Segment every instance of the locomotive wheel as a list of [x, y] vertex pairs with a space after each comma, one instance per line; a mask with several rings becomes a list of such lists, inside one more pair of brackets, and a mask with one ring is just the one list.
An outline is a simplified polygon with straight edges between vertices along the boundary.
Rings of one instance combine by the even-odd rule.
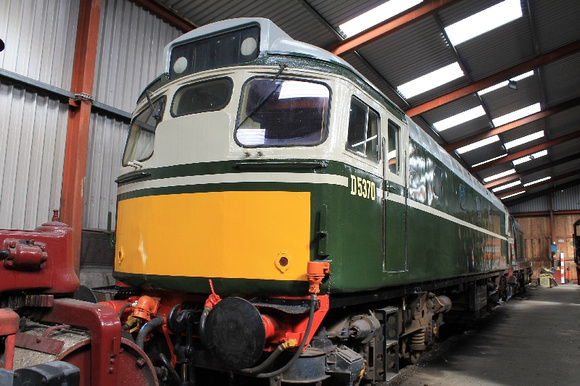
[[[14, 368], [16, 369], [57, 360], [65, 361], [76, 366], [80, 369], [80, 385], [91, 385], [91, 339], [88, 332], [81, 331], [62, 330], [51, 334], [51, 338], [65, 343], [58, 354], [49, 354], [33, 350], [17, 347], [15, 351]], [[122, 337], [119, 355], [116, 361], [117, 380], [116, 386], [134, 385], [155, 386], [159, 385], [153, 365], [145, 353], [134, 343]], [[25, 332], [30, 335], [41, 336], [45, 328], [35, 328]]]

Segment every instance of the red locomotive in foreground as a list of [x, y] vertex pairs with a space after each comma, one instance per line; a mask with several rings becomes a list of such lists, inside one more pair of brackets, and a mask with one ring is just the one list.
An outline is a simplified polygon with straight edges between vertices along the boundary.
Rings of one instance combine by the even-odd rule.
[[30, 385], [83, 385], [104, 386], [133, 384], [138, 385], [153, 385], [157, 382], [151, 362], [137, 344], [123, 337], [121, 323], [118, 315], [112, 308], [102, 305], [73, 299], [73, 294], [79, 290], [79, 280], [74, 268], [72, 229], [60, 222], [55, 214], [52, 221], [44, 224], [33, 231], [0, 230], [0, 303], [0, 385], [7, 386]]

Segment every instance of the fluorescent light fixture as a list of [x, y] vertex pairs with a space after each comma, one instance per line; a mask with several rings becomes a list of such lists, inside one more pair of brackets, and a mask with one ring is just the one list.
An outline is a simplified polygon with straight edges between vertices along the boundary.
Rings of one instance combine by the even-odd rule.
[[498, 127], [514, 121], [527, 116], [541, 111], [540, 103], [537, 103], [523, 108], [504, 115], [494, 119], [492, 121], [495, 127]]
[[446, 27], [445, 30], [451, 42], [454, 46], [471, 39], [484, 33], [499, 27], [523, 16], [520, 0], [506, 0]]
[[515, 169], [511, 169], [488, 177], [486, 177], [483, 179], [484, 183], [487, 183], [495, 180], [501, 178], [517, 173]]
[[514, 166], [516, 166], [530, 161], [547, 155], [549, 151], [545, 150], [540, 151], [520, 158], [512, 161]]
[[517, 180], [519, 181], [515, 181], [492, 189], [493, 194], [494, 193], [505, 190], [510, 188], [521, 184], [521, 181]]
[[390, 0], [338, 26], [340, 29], [347, 37], [353, 36], [367, 29], [407, 10], [422, 2], [422, 0]]
[[516, 196], [520, 195], [526, 192], [524, 189], [523, 191], [517, 192], [515, 193], [501, 198], [502, 200], [510, 198]]
[[441, 132], [445, 130], [458, 125], [469, 121], [486, 114], [485, 111], [481, 105], [476, 107], [465, 111], [432, 124], [437, 131]]
[[501, 88], [508, 86], [509, 80], [518, 81], [534, 75], [534, 70], [527, 72], [518, 76], [505, 81], [501, 82], [482, 90], [478, 91], [479, 96], [481, 96]]
[[523, 184], [525, 185], [522, 186], [527, 187], [531, 185], [537, 184], [551, 179], [551, 176], [546, 177], [542, 178]]
[[403, 84], [397, 87], [398, 91], [407, 99], [411, 98], [415, 96], [435, 88], [454, 80], [464, 76], [464, 74], [458, 63], [456, 62], [451, 64]]
[[510, 149], [521, 145], [535, 140], [541, 138], [545, 136], [544, 130], [539, 131], [517, 139], [512, 141], [506, 142], [504, 145], [506, 149]]
[[484, 161], [478, 163], [471, 166], [473, 168], [487, 163], [493, 161], [507, 156], [508, 155], [507, 153]]
[[456, 152], [459, 154], [463, 154], [476, 149], [487, 145], [496, 142], [500, 141], [499, 137], [495, 134], [494, 136], [478, 141], [469, 145], [467, 145], [457, 149]]

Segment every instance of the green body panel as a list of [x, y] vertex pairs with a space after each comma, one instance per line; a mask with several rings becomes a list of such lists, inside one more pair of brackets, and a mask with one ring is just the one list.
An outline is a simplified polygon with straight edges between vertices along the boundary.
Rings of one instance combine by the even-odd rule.
[[405, 196], [405, 188], [401, 186], [397, 186], [391, 182], [387, 184], [390, 188], [386, 192], [386, 198], [383, 202], [384, 218], [384, 234], [385, 246], [384, 244], [385, 257], [384, 270], [390, 273], [402, 273], [406, 271], [408, 267], [406, 244], [407, 242], [407, 210], [405, 202], [397, 202], [389, 200], [389, 196], [394, 196], [399, 198], [399, 200], [404, 200]]
[[[176, 186], [145, 189], [118, 195], [119, 201], [139, 196], [221, 191], [291, 191], [311, 193], [310, 259], [331, 261], [331, 277], [323, 283], [323, 292], [344, 293], [374, 290], [394, 286], [419, 284], [423, 282], [500, 271], [506, 268], [508, 247], [504, 210], [495, 206], [474, 187], [475, 180], [465, 181], [435, 156], [413, 138], [409, 138], [409, 148], [403, 161], [404, 186], [384, 179], [379, 167], [357, 168], [344, 161], [305, 159], [227, 161], [180, 165], [135, 171], [119, 177], [119, 184], [186, 176], [197, 176], [236, 173], [306, 173], [312, 176], [327, 174], [346, 178], [348, 185], [311, 182], [243, 182]], [[295, 55], [269, 55], [231, 68], [249, 66], [284, 66], [288, 69], [302, 68], [343, 77], [381, 104], [388, 113], [402, 122], [401, 131], [407, 137], [406, 118], [403, 112], [350, 68], [338, 64]], [[215, 278], [214, 284], [217, 292], [250, 294], [271, 293], [306, 295], [306, 282], [283, 282]], [[118, 278], [137, 285], [148, 284], [181, 291], [209, 293], [207, 278], [141, 276], [117, 273]], [[163, 76], [149, 86], [154, 91], [171, 80]], [[288, 154], [299, 154], [289, 147]], [[288, 233], [292, 229], [280, 229]]]
[[[141, 176], [141, 180], [166, 178], [178, 176], [229, 173], [243, 173], [248, 170], [268, 173], [291, 170], [298, 173], [342, 175], [349, 180], [348, 187], [328, 184], [304, 183], [246, 183], [193, 185], [142, 190], [117, 197], [122, 200], [137, 196], [216, 191], [311, 191], [311, 260], [327, 260], [331, 262], [331, 278], [323, 284], [323, 291], [332, 293], [374, 290], [379, 288], [486, 272], [504, 268], [507, 251], [507, 242], [419, 209], [389, 199], [383, 200], [380, 196], [385, 184], [381, 177], [339, 162], [316, 160], [288, 160], [239, 163], [230, 161], [207, 164], [185, 165], [149, 170], [147, 176]], [[461, 209], [456, 185], [464, 184], [468, 202], [474, 201], [475, 192], [449, 171], [445, 170], [443, 200], [434, 201], [430, 207], [499, 233], [501, 213], [497, 210], [478, 216], [475, 206]], [[215, 278], [214, 287], [223, 294], [258, 294], [262, 293], [306, 295], [307, 285], [303, 282], [280, 282]], [[116, 274], [119, 279], [135, 285], [148, 284], [159, 288], [198, 293], [209, 293], [207, 278], [165, 277]], [[396, 186], [387, 195], [398, 195], [401, 202], [407, 189], [401, 186]], [[373, 182], [376, 189], [373, 197], [370, 190], [357, 185], [361, 181]], [[320, 231], [327, 235], [321, 240]], [[498, 252], [490, 255], [489, 250]]]

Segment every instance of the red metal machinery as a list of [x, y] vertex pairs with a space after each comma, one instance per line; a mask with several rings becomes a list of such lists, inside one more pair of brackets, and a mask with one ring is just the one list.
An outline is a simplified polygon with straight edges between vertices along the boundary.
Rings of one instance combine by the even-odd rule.
[[152, 363], [143, 351], [134, 343], [121, 337], [121, 323], [115, 310], [103, 305], [76, 300], [71, 297], [79, 288], [79, 280], [74, 269], [76, 261], [73, 252], [72, 229], [58, 220], [56, 212], [53, 221], [46, 223], [32, 231], [0, 230], [0, 340], [4, 340], [2, 358], [0, 362], [0, 384], [14, 386], [41, 383], [51, 385], [83, 385], [102, 386], [134, 384], [145, 385], [158, 385]]

